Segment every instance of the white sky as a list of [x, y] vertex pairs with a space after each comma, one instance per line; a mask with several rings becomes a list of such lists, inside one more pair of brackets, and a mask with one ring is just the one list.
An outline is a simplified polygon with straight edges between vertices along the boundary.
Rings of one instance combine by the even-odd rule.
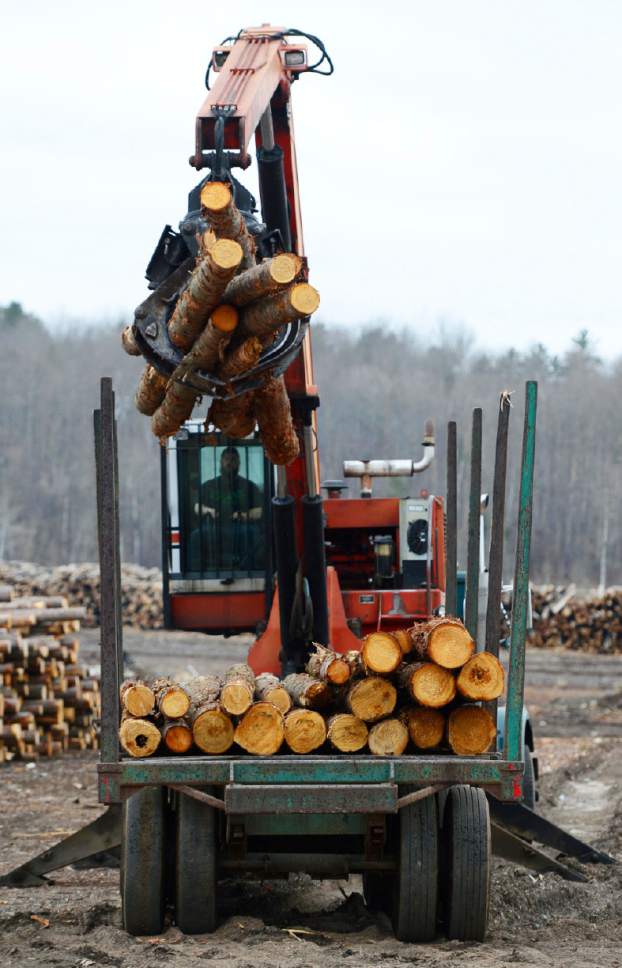
[[186, 193], [199, 178], [186, 162], [193, 149], [194, 115], [204, 96], [203, 75], [212, 47], [227, 35], [263, 21], [302, 28], [323, 37], [337, 68], [332, 78], [303, 77], [293, 92], [306, 247], [313, 281], [323, 295], [319, 318], [353, 327], [378, 317], [411, 326], [421, 336], [442, 318], [471, 328], [481, 346], [499, 348], [541, 341], [559, 351], [582, 326], [589, 329], [604, 356], [622, 353], [622, 107], [622, 4], [616, 0], [392, 0], [273, 2], [182, 0], [53, 0], [0, 0], [2, 43], [0, 66], [0, 210], [2, 214], [0, 304], [15, 299], [50, 322], [65, 316], [87, 320], [128, 315], [145, 294], [144, 269], [165, 222], [176, 225], [185, 211]]

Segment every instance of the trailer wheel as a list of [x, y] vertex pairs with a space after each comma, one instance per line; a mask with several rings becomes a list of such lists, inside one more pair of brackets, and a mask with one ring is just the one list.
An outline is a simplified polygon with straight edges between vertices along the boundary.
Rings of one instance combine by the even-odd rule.
[[450, 788], [446, 802], [443, 820], [443, 845], [442, 894], [444, 905], [444, 920], [448, 939], [483, 941], [486, 933], [488, 920], [491, 856], [491, 839], [488, 803], [484, 791], [475, 787], [461, 785]]
[[183, 794], [179, 794], [177, 805], [175, 891], [176, 922], [181, 931], [187, 934], [209, 933], [216, 928], [216, 818], [214, 808]]
[[123, 816], [123, 833], [121, 855], [121, 888], [123, 926], [130, 935], [154, 935], [161, 933], [164, 918], [165, 872], [165, 800], [163, 787], [144, 787], [134, 794], [124, 803]]
[[533, 754], [529, 748], [525, 745], [524, 756], [524, 760], [525, 766], [523, 780], [523, 805], [534, 811], [536, 810], [537, 793], [536, 792], [536, 782], [533, 758]]
[[[398, 869], [394, 879], [393, 922], [396, 937], [402, 941], [415, 942], [433, 940], [437, 933], [439, 845], [437, 804], [434, 795], [402, 808], [399, 814]], [[404, 788], [404, 793], [408, 792], [410, 788]]]
[[393, 888], [391, 876], [386, 875], [374, 872], [364, 872], [362, 876], [363, 886], [363, 894], [366, 906], [371, 910], [380, 911], [390, 914], [392, 893]]

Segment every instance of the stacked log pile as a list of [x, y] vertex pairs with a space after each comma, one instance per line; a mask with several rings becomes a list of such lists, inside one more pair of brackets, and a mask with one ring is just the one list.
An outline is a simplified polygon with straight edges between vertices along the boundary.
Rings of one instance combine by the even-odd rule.
[[[23, 562], [5, 562], [0, 565], [0, 583], [9, 586], [13, 594], [19, 596], [60, 596], [85, 609], [84, 627], [95, 627], [99, 626], [100, 590], [99, 566], [91, 563], [52, 567]], [[145, 629], [161, 628], [163, 624], [162, 595], [162, 576], [159, 569], [148, 569], [135, 565], [122, 565], [122, 613], [124, 625]]]
[[86, 615], [83, 608], [71, 607], [63, 596], [48, 597], [35, 595], [15, 597], [10, 586], [0, 586], [0, 763], [16, 759], [35, 761], [38, 757], [59, 755], [65, 751], [97, 748], [100, 710], [99, 682], [79, 660], [79, 637], [80, 621]]
[[550, 585], [532, 589], [534, 627], [529, 636], [529, 644], [538, 648], [551, 648], [558, 647], [585, 652], [607, 654], [622, 654], [622, 588], [609, 588], [601, 595], [595, 593], [577, 595], [574, 586], [563, 587]]
[[[202, 370], [228, 384], [230, 395], [212, 402], [207, 420], [232, 438], [248, 437], [257, 423], [267, 455], [274, 464], [288, 464], [298, 455], [299, 447], [283, 378], [267, 374], [261, 387], [234, 398], [230, 382], [256, 365], [263, 350], [273, 343], [279, 330], [286, 324], [310, 316], [319, 306], [319, 294], [306, 280], [306, 267], [299, 255], [283, 252], [257, 263], [255, 243], [235, 202], [229, 183], [210, 181], [201, 190], [202, 215], [208, 228], [198, 240], [198, 257], [168, 321], [169, 340], [184, 354], [170, 380], [148, 364], [141, 377], [135, 400], [138, 410], [151, 418], [152, 431], [162, 441], [176, 433], [191, 414], [200, 394], [187, 381], [192, 369]], [[130, 326], [122, 334], [122, 347], [131, 355], [141, 354]]]
[[363, 641], [361, 651], [341, 654], [317, 644], [303, 673], [292, 674], [281, 680], [269, 673], [255, 676], [248, 665], [234, 665], [223, 677], [203, 676], [184, 682], [157, 680], [153, 683], [126, 681], [121, 688], [120, 746], [131, 756], [186, 753], [223, 754], [235, 747], [253, 755], [273, 755], [280, 751], [302, 755], [329, 749], [337, 752], [400, 755], [406, 751], [424, 753], [433, 750], [462, 755], [487, 753], [496, 738], [496, 725], [483, 703], [499, 698], [504, 688], [504, 672], [496, 657], [486, 652], [475, 652], [475, 645], [461, 621], [439, 618], [396, 633], [374, 632]]

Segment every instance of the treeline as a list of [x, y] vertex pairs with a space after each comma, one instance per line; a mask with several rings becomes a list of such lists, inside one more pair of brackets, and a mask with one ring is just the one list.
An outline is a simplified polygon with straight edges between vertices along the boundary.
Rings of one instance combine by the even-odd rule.
[[[617, 511], [622, 499], [622, 425], [616, 408], [622, 387], [622, 359], [605, 365], [593, 352], [586, 333], [570, 341], [567, 352], [556, 358], [542, 344], [525, 353], [482, 354], [466, 333], [443, 331], [422, 338], [379, 325], [354, 332], [317, 324], [313, 325], [316, 375], [321, 397], [319, 416], [322, 473], [325, 478], [340, 477], [343, 458], [420, 457], [424, 419], [433, 418], [437, 436], [437, 460], [427, 472], [411, 480], [394, 479], [375, 483], [377, 494], [416, 495], [421, 487], [444, 493], [446, 421], [458, 420], [462, 534], [466, 525], [471, 410], [476, 406], [484, 407], [483, 490], [491, 490], [498, 402], [501, 390], [513, 391], [507, 521], [507, 574], [510, 578], [517, 503], [517, 474], [522, 426], [524, 383], [528, 378], [540, 381], [532, 571], [536, 580], [595, 585], [601, 578], [606, 540], [607, 583], [622, 583], [622, 542]], [[100, 375], [112, 376], [116, 390], [121, 474], [123, 559], [149, 566], [160, 564], [159, 446], [150, 433], [149, 421], [136, 412], [132, 401], [141, 363], [123, 354], [119, 341], [120, 324], [52, 332], [15, 303], [0, 309], [2, 408], [0, 419], [0, 559], [20, 559], [52, 564], [96, 559], [96, 544], [92, 412], [98, 401]], [[350, 481], [350, 495], [357, 492], [358, 482]]]

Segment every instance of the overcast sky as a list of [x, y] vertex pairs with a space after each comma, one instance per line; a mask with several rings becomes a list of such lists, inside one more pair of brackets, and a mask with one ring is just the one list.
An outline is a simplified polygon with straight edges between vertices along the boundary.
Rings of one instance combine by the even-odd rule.
[[144, 269], [165, 222], [176, 225], [185, 211], [186, 193], [199, 178], [186, 161], [193, 149], [194, 116], [204, 96], [203, 75], [212, 47], [237, 29], [263, 22], [302, 28], [323, 38], [336, 64], [332, 78], [305, 76], [293, 89], [305, 240], [313, 281], [322, 294], [320, 319], [354, 327], [378, 318], [411, 327], [418, 333], [433, 332], [441, 319], [470, 328], [480, 345], [496, 348], [542, 341], [558, 351], [583, 327], [590, 329], [603, 356], [622, 353], [622, 56], [622, 4], [616, 0], [387, 0], [294, 2], [237, 0], [223, 4], [201, 0], [79, 0], [0, 0], [2, 40], [0, 65], [2, 250], [0, 260], [0, 303], [17, 300], [50, 322], [66, 317], [87, 321], [128, 316], [145, 294]]

